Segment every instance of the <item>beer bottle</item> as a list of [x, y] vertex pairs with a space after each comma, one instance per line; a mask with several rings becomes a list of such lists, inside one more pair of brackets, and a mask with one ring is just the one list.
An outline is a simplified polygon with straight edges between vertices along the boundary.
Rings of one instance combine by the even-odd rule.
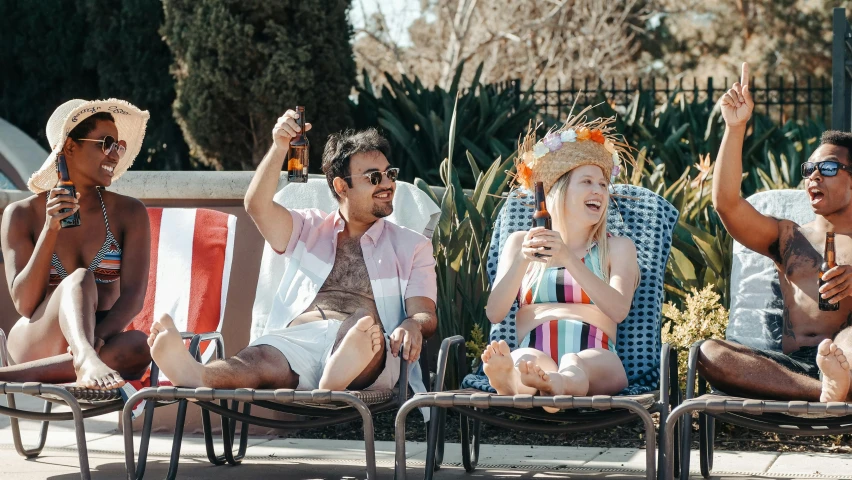
[[[826, 237], [824, 255], [824, 260], [819, 269], [819, 287], [822, 287], [826, 283], [822, 278], [825, 273], [836, 266], [835, 249], [835, 232], [827, 232]], [[818, 293], [818, 302], [819, 310], [824, 311], [838, 311], [840, 306], [839, 303], [829, 303], [828, 299], [823, 299], [821, 294]]]
[[[532, 217], [533, 221], [533, 227], [543, 227], [549, 230], [552, 230], [552, 218], [547, 210], [544, 191], [543, 182], [535, 182], [535, 209]], [[541, 257], [547, 257], [550, 256], [537, 253], [534, 256]], [[545, 249], [549, 250], [549, 247], [544, 247]]]
[[300, 129], [299, 134], [291, 139], [288, 155], [287, 168], [288, 173], [287, 177], [289, 182], [302, 183], [306, 183], [308, 179], [309, 151], [309, 143], [305, 131], [305, 110], [304, 106], [297, 106], [296, 110], [299, 115], [298, 122]]
[[[58, 178], [57, 187], [67, 190], [69, 195], [76, 198], [76, 189], [73, 182], [71, 181], [67, 166], [65, 155], [61, 153], [59, 153], [56, 158], [56, 169]], [[60, 228], [76, 227], [81, 225], [79, 210], [71, 215], [60, 220]], [[67, 208], [60, 210], [60, 213], [66, 213], [71, 210]]]

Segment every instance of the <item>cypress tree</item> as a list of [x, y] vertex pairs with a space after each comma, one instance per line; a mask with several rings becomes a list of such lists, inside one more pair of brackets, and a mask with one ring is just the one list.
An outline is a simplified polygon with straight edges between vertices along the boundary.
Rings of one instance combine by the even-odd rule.
[[219, 169], [254, 169], [271, 144], [271, 131], [278, 117], [298, 104], [306, 106], [306, 117], [314, 126], [311, 171], [319, 171], [319, 160], [327, 135], [351, 125], [347, 99], [355, 82], [355, 68], [350, 42], [353, 32], [346, 15], [351, 0], [164, 0], [165, 22], [162, 30], [175, 59], [173, 72], [177, 81], [174, 111], [194, 156], [206, 164]]

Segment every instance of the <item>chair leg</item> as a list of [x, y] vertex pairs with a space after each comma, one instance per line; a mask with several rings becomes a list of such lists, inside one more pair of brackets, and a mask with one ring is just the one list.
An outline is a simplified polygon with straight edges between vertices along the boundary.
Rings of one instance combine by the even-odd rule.
[[424, 475], [424, 480], [431, 480], [433, 476], [433, 471], [440, 469], [440, 463], [437, 459], [437, 452], [439, 441], [440, 430], [439, 426], [442, 422], [441, 415], [441, 409], [433, 406], [430, 410], [430, 420], [427, 425], [427, 445], [425, 466]]
[[[19, 419], [10, 416], [10, 421], [13, 434], [13, 440], [17, 453], [23, 457], [29, 459], [39, 456], [45, 446], [47, 433], [50, 421], [42, 421], [38, 443], [36, 447], [27, 450], [23, 445], [20, 428]], [[7, 403], [10, 409], [17, 409], [14, 394], [7, 394]], [[51, 413], [52, 406], [51, 402], [45, 401], [43, 412], [46, 414]]]
[[678, 430], [680, 430], [680, 468], [679, 470], [680, 474], [679, 478], [682, 480], [688, 480], [690, 475], [690, 457], [692, 442], [692, 414], [686, 414], [679, 419], [680, 424]]
[[439, 470], [443, 462], [446, 440], [446, 427], [448, 411], [445, 409], [438, 409], [441, 415], [438, 427], [439, 430], [436, 455], [436, 465], [435, 470]]
[[172, 450], [167, 477], [168, 480], [174, 480], [177, 476], [180, 458], [180, 453], [188, 401], [184, 399], [178, 402], [178, 411], [176, 417], [175, 429]]
[[[139, 455], [135, 475], [135, 479], [143, 479], [146, 468], [148, 449], [149, 447], [152, 424], [156, 402], [155, 400], [150, 399], [146, 401], [143, 428], [141, 434]], [[124, 428], [132, 428], [132, 426], [124, 425]]]
[[707, 420], [707, 432], [708, 434], [707, 439], [708, 461], [708, 465], [709, 469], [708, 476], [709, 478], [709, 472], [712, 472], [714, 463], [714, 457], [715, 443], [716, 419], [708, 415]]
[[[247, 444], [247, 435], [248, 425], [245, 421], [242, 424], [240, 442], [240, 447], [238, 453], [234, 456], [233, 448], [236, 432], [237, 423], [236, 419], [231, 419], [222, 417], [222, 432], [224, 448], [224, 459], [231, 465], [235, 466], [240, 464], [244, 456]], [[233, 399], [230, 409], [235, 412], [239, 411], [239, 402]], [[247, 415], [250, 413], [250, 404], [246, 403], [242, 412]]]
[[[204, 435], [205, 444], [208, 461], [212, 464], [217, 466], [222, 465], [226, 462], [224, 455], [220, 456], [216, 455], [212, 431], [212, 427], [210, 413], [208, 410], [202, 408], [201, 414], [202, 418], [202, 427]], [[227, 419], [223, 418], [222, 426], [223, 428], [223, 439], [227, 434], [227, 426], [226, 428]], [[227, 400], [220, 401], [223, 407], [227, 408]]]
[[[470, 473], [474, 471], [477, 465], [479, 452], [479, 435], [481, 424], [478, 420], [471, 419], [464, 415], [460, 415], [461, 438], [460, 438], [462, 450], [462, 462], [466, 472]], [[473, 424], [471, 427], [471, 421]]]
[[[705, 478], [709, 478], [712, 467], [712, 458], [713, 454], [712, 450], [713, 434], [711, 430], [713, 427], [713, 420], [710, 416], [703, 413], [699, 413], [698, 421], [699, 427], [699, 458], [701, 474]], [[705, 394], [707, 390], [707, 383], [703, 378], [699, 378], [698, 383], [698, 390], [699, 396]]]

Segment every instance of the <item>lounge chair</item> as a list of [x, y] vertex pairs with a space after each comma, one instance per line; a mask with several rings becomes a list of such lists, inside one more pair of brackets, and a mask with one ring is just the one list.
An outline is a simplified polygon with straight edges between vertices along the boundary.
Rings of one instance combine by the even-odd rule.
[[[147, 332], [155, 316], [168, 312], [186, 329], [185, 338], [190, 338], [197, 332], [216, 332], [221, 329], [230, 272], [236, 217], [219, 212], [202, 209], [176, 209], [148, 208], [152, 232], [152, 250], [149, 283], [143, 309], [129, 328]], [[45, 445], [50, 421], [74, 420], [75, 424], [80, 471], [82, 479], [90, 479], [84, 419], [122, 410], [125, 405], [120, 390], [91, 390], [67, 384], [60, 385], [31, 382], [23, 383], [0, 383], [0, 394], [6, 394], [8, 407], [0, 407], [0, 414], [10, 416], [14, 443], [18, 453], [25, 458], [38, 457]], [[148, 445], [155, 408], [172, 402], [151, 402], [144, 405], [145, 414], [137, 476], [144, 475]], [[42, 421], [38, 444], [31, 449], [23, 445], [19, 423], [20, 419]], [[17, 409], [14, 394], [33, 396], [45, 400], [45, 405], [42, 413]], [[205, 300], [205, 311], [201, 312], [198, 304], [189, 302], [190, 276], [197, 280], [192, 284], [193, 294]], [[8, 365], [5, 335], [0, 330], [0, 366]], [[196, 343], [192, 346], [200, 358], [209, 358], [213, 351], [211, 347]], [[160, 377], [156, 365], [152, 364], [149, 377], [151, 384], [156, 385]], [[58, 413], [52, 412], [53, 403], [68, 406], [72, 412]], [[177, 421], [182, 427], [184, 420], [185, 406], [181, 406]], [[132, 416], [141, 407], [135, 402], [127, 406]], [[127, 430], [133, 429], [129, 417], [124, 425]]]
[[[779, 401], [732, 397], [718, 391], [708, 392], [708, 383], [697, 372], [696, 364], [701, 341], [690, 347], [686, 400], [670, 414], [662, 434], [671, 439], [680, 428], [681, 445], [670, 441], [667, 448], [681, 448], [681, 462], [679, 471], [670, 463], [666, 465], [666, 479], [678, 474], [683, 478], [688, 478], [692, 435], [691, 412], [699, 411], [699, 450], [700, 470], [704, 478], [709, 478], [713, 465], [713, 453], [716, 420], [758, 430], [791, 435], [832, 435], [852, 432], [852, 404], [840, 402], [824, 403], [800, 401]], [[746, 248], [735, 241], [731, 280], [732, 296], [729, 322], [726, 337], [756, 348], [781, 350], [781, 315], [783, 307], [777, 271], [771, 260]], [[761, 213], [805, 224], [815, 219], [804, 190], [779, 190], [759, 193], [747, 198]], [[696, 376], [699, 382], [696, 396]]]
[[[202, 408], [202, 412], [213, 412], [231, 421], [223, 421], [223, 434], [226, 438], [224, 456], [210, 462], [237, 464], [246, 451], [246, 424], [252, 424], [283, 430], [301, 430], [349, 422], [360, 418], [363, 422], [366, 456], [367, 479], [376, 479], [375, 451], [372, 414], [397, 409], [408, 397], [409, 375], [422, 375], [421, 382], [416, 381], [411, 384], [428, 384], [428, 368], [426, 360], [426, 347], [425, 342], [419, 366], [411, 366], [400, 356], [401, 367], [398, 386], [391, 390], [365, 391], [337, 391], [321, 390], [301, 391], [290, 389], [267, 390], [255, 389], [214, 390], [207, 388], [154, 387], [141, 390], [132, 397], [128, 403], [143, 399], [156, 399], [162, 401], [191, 401]], [[397, 182], [394, 214], [387, 219], [430, 236], [440, 210], [428, 196], [412, 185], [404, 182]], [[264, 248], [252, 318], [252, 339], [261, 335], [268, 317], [273, 297], [282, 278], [287, 258], [276, 254], [267, 243]], [[336, 207], [336, 202], [331, 196], [325, 179], [312, 179], [306, 184], [290, 184], [276, 194], [275, 201], [289, 208], [301, 208], [316, 207], [328, 212]], [[251, 413], [252, 407], [307, 417], [307, 420], [284, 420], [265, 418]], [[126, 465], [129, 479], [135, 471], [132, 430], [125, 428], [125, 447]], [[243, 428], [237, 453], [233, 452], [236, 422], [243, 422]], [[178, 462], [180, 445], [176, 443], [172, 453], [172, 463]], [[210, 430], [205, 428], [205, 439], [208, 446], [213, 442]], [[130, 416], [130, 407], [126, 406], [123, 413], [125, 420]], [[199, 342], [209, 338], [200, 334], [192, 341]]]
[[[416, 395], [401, 408], [396, 419], [396, 474], [398, 480], [405, 479], [405, 418], [416, 407], [432, 407], [432, 421], [429, 431], [425, 478], [429, 480], [442, 463], [446, 409], [451, 409], [461, 415], [462, 462], [467, 472], [472, 472], [476, 466], [480, 442], [479, 431], [481, 421], [504, 428], [545, 433], [575, 432], [603, 428], [640, 420], [644, 422], [647, 444], [647, 479], [654, 479], [656, 470], [654, 425], [651, 414], [657, 411], [663, 419], [679, 399], [675, 352], [659, 341], [664, 279], [673, 230], [678, 218], [678, 211], [661, 197], [644, 188], [626, 185], [615, 185], [615, 192], [625, 197], [615, 198], [609, 208], [608, 227], [613, 234], [630, 237], [637, 246], [641, 278], [630, 313], [618, 328], [617, 349], [628, 375], [629, 387], [618, 395], [583, 397], [561, 396], [497, 395], [483, 374], [466, 375], [465, 339], [459, 336], [445, 339], [440, 348], [436, 378], [432, 393]], [[498, 257], [503, 244], [511, 232], [530, 229], [532, 209], [530, 197], [520, 198], [513, 192], [502, 209], [491, 240], [488, 269], [492, 282], [496, 273]], [[506, 340], [514, 350], [522, 339], [516, 337], [514, 322], [518, 306], [516, 301], [505, 320], [492, 328], [490, 340]], [[445, 391], [444, 378], [451, 347], [456, 347], [462, 390]], [[559, 407], [563, 412], [549, 414], [536, 407]], [[515, 417], [499, 416], [485, 409], [492, 409]], [[469, 425], [468, 418], [473, 419], [473, 426]]]

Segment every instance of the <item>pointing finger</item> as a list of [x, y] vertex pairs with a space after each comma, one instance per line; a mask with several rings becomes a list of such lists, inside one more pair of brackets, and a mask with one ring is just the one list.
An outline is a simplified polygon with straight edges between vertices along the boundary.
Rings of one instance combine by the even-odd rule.
[[741, 84], [745, 86], [749, 86], [749, 67], [747, 62], [743, 62], [742, 65], [741, 80]]

